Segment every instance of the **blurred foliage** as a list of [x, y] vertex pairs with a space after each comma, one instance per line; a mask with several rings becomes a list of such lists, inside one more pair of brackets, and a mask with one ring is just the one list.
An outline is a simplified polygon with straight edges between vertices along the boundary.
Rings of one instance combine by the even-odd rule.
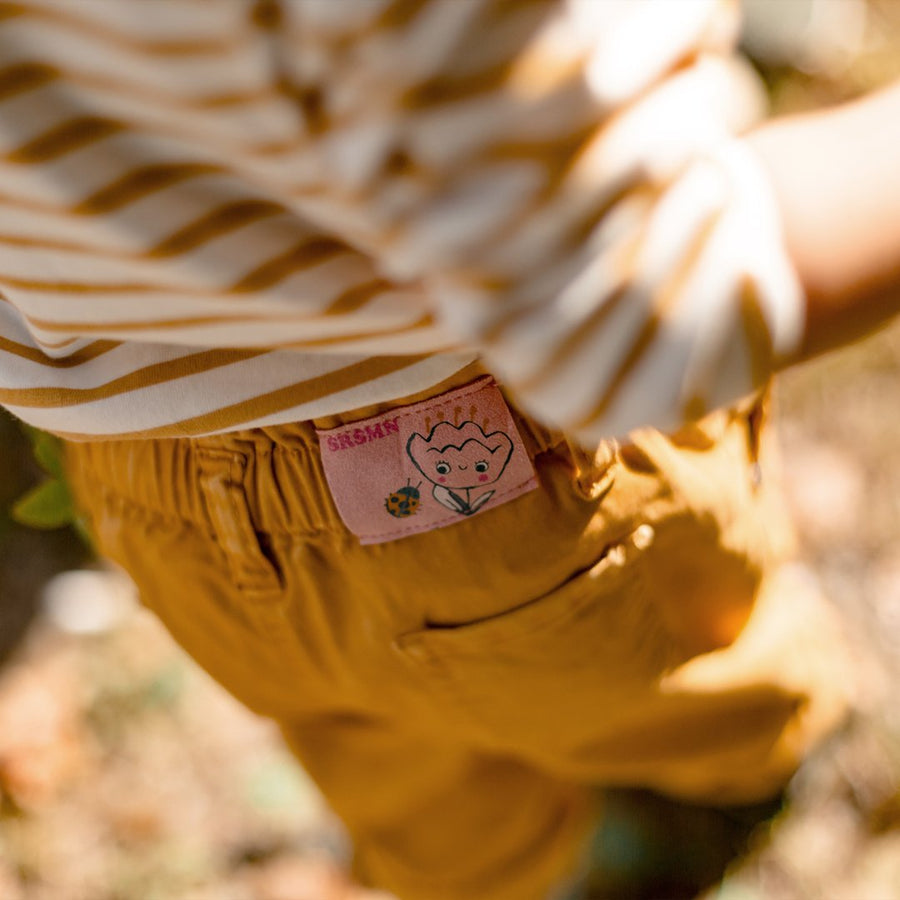
[[12, 514], [15, 521], [31, 527], [53, 529], [74, 523], [76, 516], [70, 490], [65, 480], [62, 443], [58, 438], [28, 426], [24, 426], [31, 443], [35, 458], [47, 477], [15, 502], [12, 509]]
[[34, 458], [46, 477], [16, 500], [11, 509], [11, 514], [14, 521], [26, 526], [39, 529], [55, 529], [71, 526], [89, 548], [92, 543], [83, 518], [78, 514], [70, 488], [66, 480], [64, 458], [64, 444], [60, 438], [23, 423], [22, 427], [30, 442]]
[[[57, 439], [45, 442], [25, 433], [20, 422], [0, 408], [0, 537], [0, 664], [16, 648], [37, 611], [44, 586], [55, 574], [81, 566], [91, 554], [86, 543], [76, 527], [58, 527], [51, 530], [40, 530], [22, 525], [13, 512], [20, 498], [24, 501], [42, 480], [58, 480], [62, 460]], [[41, 449], [35, 449], [36, 439]]]

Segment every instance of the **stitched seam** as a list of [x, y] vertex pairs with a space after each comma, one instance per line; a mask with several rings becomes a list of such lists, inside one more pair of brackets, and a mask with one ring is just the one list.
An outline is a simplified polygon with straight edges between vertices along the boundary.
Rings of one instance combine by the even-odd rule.
[[[246, 504], [239, 501], [238, 492], [243, 492], [242, 477], [245, 471], [245, 457], [238, 452], [197, 451], [201, 478], [199, 488], [218, 543], [235, 580], [241, 590], [252, 590], [269, 593], [282, 590], [281, 580], [270, 561], [263, 554]], [[226, 514], [230, 511], [231, 529], [240, 546], [240, 551], [233, 547], [229, 535], [229, 521], [222, 518], [221, 500], [208, 494], [211, 481], [218, 481], [225, 494]], [[211, 468], [203, 467], [207, 459], [218, 465]]]
[[[411, 405], [416, 407], [416, 412], [399, 413], [395, 417], [390, 410], [383, 413], [322, 430], [317, 429], [317, 435], [322, 435], [356, 426], [366, 422], [388, 418], [403, 419], [418, 416], [427, 410], [446, 404], [448, 395], [453, 394], [462, 398], [497, 386], [492, 378], [486, 376], [470, 385], [452, 389], [429, 400], [419, 402]], [[518, 428], [507, 405], [507, 409], [518, 433]]]
[[[303, 489], [301, 494], [291, 498], [292, 504], [302, 508], [299, 513], [308, 521], [306, 527], [252, 527], [255, 532], [279, 536], [308, 537], [325, 535], [339, 536], [344, 533], [344, 524], [339, 512], [335, 507], [317, 456], [318, 446], [288, 447], [273, 442], [260, 447], [249, 441], [246, 446], [246, 452], [216, 448], [199, 448], [195, 451], [201, 466], [205, 458], [215, 462], [225, 459], [236, 461], [252, 458], [258, 467], [267, 461], [281, 456], [300, 463], [300, 482]], [[231, 481], [241, 487], [232, 476]], [[250, 513], [248, 502], [248, 518]]]
[[[134, 518], [162, 525], [182, 525], [193, 531], [215, 539], [215, 531], [204, 523], [176, 514], [168, 514], [110, 488], [106, 482], [90, 473], [80, 472], [78, 478], [87, 487], [101, 496], [104, 502], [113, 502], [126, 510]], [[314, 530], [288, 529], [284, 528], [272, 529], [260, 529], [261, 533], [282, 537], [316, 537], [324, 535], [341, 536], [342, 532], [334, 529], [322, 528]], [[78, 504], [84, 507], [87, 514], [91, 515], [97, 504]]]

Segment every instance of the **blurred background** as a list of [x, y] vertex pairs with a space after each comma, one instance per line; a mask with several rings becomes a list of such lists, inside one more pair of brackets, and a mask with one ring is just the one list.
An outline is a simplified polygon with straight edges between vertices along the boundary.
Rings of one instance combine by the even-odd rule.
[[[96, 565], [74, 528], [37, 531], [14, 522], [8, 512], [16, 499], [46, 481], [54, 461], [35, 462], [29, 438], [0, 411], [0, 819], [0, 900], [351, 900], [362, 896], [337, 873], [348, 851], [339, 825], [279, 744], [273, 728], [238, 707], [184, 657], [154, 620], [141, 610], [127, 580]], [[840, 611], [860, 659], [862, 686], [858, 714], [793, 780], [785, 807], [731, 864], [704, 900], [896, 900], [900, 894], [900, 495], [900, 332], [898, 325], [853, 348], [789, 372], [776, 384], [775, 411], [783, 457], [785, 487], [802, 535], [804, 554]], [[764, 78], [775, 111], [795, 111], [848, 99], [900, 76], [900, 0], [748, 0], [745, 48]], [[55, 499], [53, 487], [31, 503], [35, 517], [52, 520], [58, 511], [39, 508]]]

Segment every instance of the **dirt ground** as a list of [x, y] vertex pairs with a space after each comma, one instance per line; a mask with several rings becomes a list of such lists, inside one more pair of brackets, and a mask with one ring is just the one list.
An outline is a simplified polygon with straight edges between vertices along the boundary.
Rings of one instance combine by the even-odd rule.
[[[349, 852], [340, 827], [308, 780], [292, 763], [270, 725], [250, 715], [222, 692], [179, 651], [152, 617], [140, 609], [126, 580], [99, 571], [65, 576], [38, 590], [47, 573], [77, 564], [80, 553], [63, 535], [52, 550], [4, 524], [0, 536], [0, 659], [10, 651], [0, 670], [0, 900], [360, 900], [373, 895], [356, 890], [338, 873]], [[790, 786], [787, 806], [747, 855], [733, 862], [721, 883], [704, 895], [704, 900], [898, 900], [900, 894], [900, 511], [900, 332], [900, 325], [854, 348], [794, 370], [777, 381], [775, 405], [786, 489], [801, 534], [804, 557], [839, 611], [859, 661], [861, 675], [856, 714], [846, 728], [806, 764]], [[769, 72], [779, 106], [795, 108], [833, 99], [884, 81], [900, 58], [900, 42], [881, 40], [839, 75]], [[21, 485], [3, 484], [1, 506]], [[872, 7], [900, 14], [883, 0]], [[0, 443], [14, 440], [0, 428]]]

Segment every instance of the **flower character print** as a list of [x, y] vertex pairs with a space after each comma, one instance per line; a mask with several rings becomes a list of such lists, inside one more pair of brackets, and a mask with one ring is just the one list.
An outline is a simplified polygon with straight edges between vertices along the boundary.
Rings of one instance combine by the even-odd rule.
[[494, 489], [479, 493], [480, 489], [494, 483], [501, 477], [513, 453], [513, 442], [507, 434], [497, 431], [487, 434], [475, 422], [467, 421], [458, 426], [445, 421], [434, 426], [426, 437], [416, 432], [411, 435], [406, 445], [407, 453], [423, 476], [433, 483], [432, 495], [441, 505], [458, 514], [469, 516], [481, 509], [495, 493]]
[[387, 543], [446, 527], [460, 527], [476, 518], [539, 488], [531, 454], [501, 391], [491, 376], [481, 376], [468, 383], [416, 403], [393, 407], [369, 417], [317, 430], [322, 467], [337, 512], [346, 527], [363, 545]]

